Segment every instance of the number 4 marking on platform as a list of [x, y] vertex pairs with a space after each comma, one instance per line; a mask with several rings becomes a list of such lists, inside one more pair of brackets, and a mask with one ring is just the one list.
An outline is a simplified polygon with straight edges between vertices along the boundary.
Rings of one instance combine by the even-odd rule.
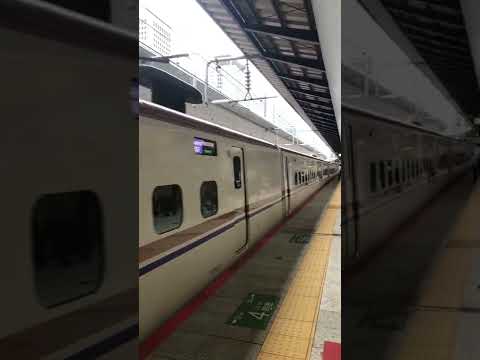
[[248, 314], [249, 314], [253, 317], [259, 320], [263, 320], [264, 316], [265, 317], [270, 315], [264, 312], [261, 313], [257, 312], [248, 312]]

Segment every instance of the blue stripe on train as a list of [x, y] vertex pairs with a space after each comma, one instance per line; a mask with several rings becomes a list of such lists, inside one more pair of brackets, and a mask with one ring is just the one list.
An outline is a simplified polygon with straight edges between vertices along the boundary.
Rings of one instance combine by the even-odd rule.
[[[173, 260], [179, 256], [189, 251], [215, 237], [230, 229], [238, 223], [244, 220], [245, 216], [233, 222], [201, 238], [194, 242], [189, 244], [184, 247], [177, 250], [143, 267], [139, 270], [141, 276], [168, 262]], [[248, 217], [251, 217], [257, 215], [275, 205], [284, 199], [282, 198], [267, 206], [249, 214]]]
[[139, 324], [137, 323], [105, 339], [98, 343], [94, 344], [87, 348], [86, 348], [75, 354], [65, 358], [65, 360], [75, 360], [94, 359], [99, 357], [128, 342], [137, 338], [139, 333]]

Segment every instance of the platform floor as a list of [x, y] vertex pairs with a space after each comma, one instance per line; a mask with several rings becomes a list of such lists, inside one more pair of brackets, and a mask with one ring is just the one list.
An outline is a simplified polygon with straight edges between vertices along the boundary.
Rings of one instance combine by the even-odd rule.
[[324, 341], [340, 342], [341, 309], [340, 286], [341, 259], [340, 220], [340, 186], [337, 180], [333, 180], [314, 196], [296, 215], [291, 218], [256, 252], [235, 273], [222, 287], [218, 289], [185, 321], [178, 326], [174, 333], [160, 343], [147, 359], [153, 360], [236, 360], [257, 359], [261, 360], [322, 359]]
[[343, 286], [343, 319], [344, 333], [343, 354], [345, 359], [428, 360], [470, 360], [479, 359], [480, 349], [480, 181], [473, 186], [472, 177], [469, 173], [441, 193], [421, 212], [389, 240], [389, 245], [364, 269], [349, 280], [348, 284]]

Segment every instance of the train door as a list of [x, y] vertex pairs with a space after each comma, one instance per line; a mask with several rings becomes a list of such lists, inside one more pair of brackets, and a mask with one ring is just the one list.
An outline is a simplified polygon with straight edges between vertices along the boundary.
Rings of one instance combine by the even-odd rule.
[[231, 150], [232, 165], [233, 171], [233, 186], [234, 188], [232, 202], [235, 206], [236, 209], [241, 209], [245, 216], [245, 220], [240, 222], [235, 226], [242, 227], [241, 232], [242, 235], [238, 237], [238, 250], [240, 250], [246, 246], [248, 242], [248, 217], [247, 188], [244, 166], [245, 162], [244, 152], [243, 148], [237, 147], [232, 147]]
[[342, 250], [343, 256], [347, 263], [354, 262], [358, 254], [358, 230], [357, 226], [358, 214], [358, 209], [355, 166], [353, 137], [351, 124], [345, 121], [345, 125], [341, 127], [344, 132], [343, 138], [345, 139], [345, 151], [342, 157], [342, 169], [344, 173], [342, 177], [342, 184], [341, 188], [342, 194]]
[[289, 162], [289, 160], [287, 156], [285, 156], [284, 167], [285, 187], [285, 205], [286, 203], [285, 216], [286, 216], [291, 213], [290, 212], [291, 205], [290, 202], [290, 195], [291, 191], [290, 186]]

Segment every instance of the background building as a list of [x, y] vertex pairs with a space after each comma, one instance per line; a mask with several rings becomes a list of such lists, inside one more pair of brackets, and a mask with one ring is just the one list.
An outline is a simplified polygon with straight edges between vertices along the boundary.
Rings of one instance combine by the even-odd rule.
[[172, 31], [170, 26], [147, 8], [141, 7], [139, 10], [139, 40], [142, 45], [146, 47], [154, 53], [154, 55], [163, 56], [167, 56], [171, 54]]

